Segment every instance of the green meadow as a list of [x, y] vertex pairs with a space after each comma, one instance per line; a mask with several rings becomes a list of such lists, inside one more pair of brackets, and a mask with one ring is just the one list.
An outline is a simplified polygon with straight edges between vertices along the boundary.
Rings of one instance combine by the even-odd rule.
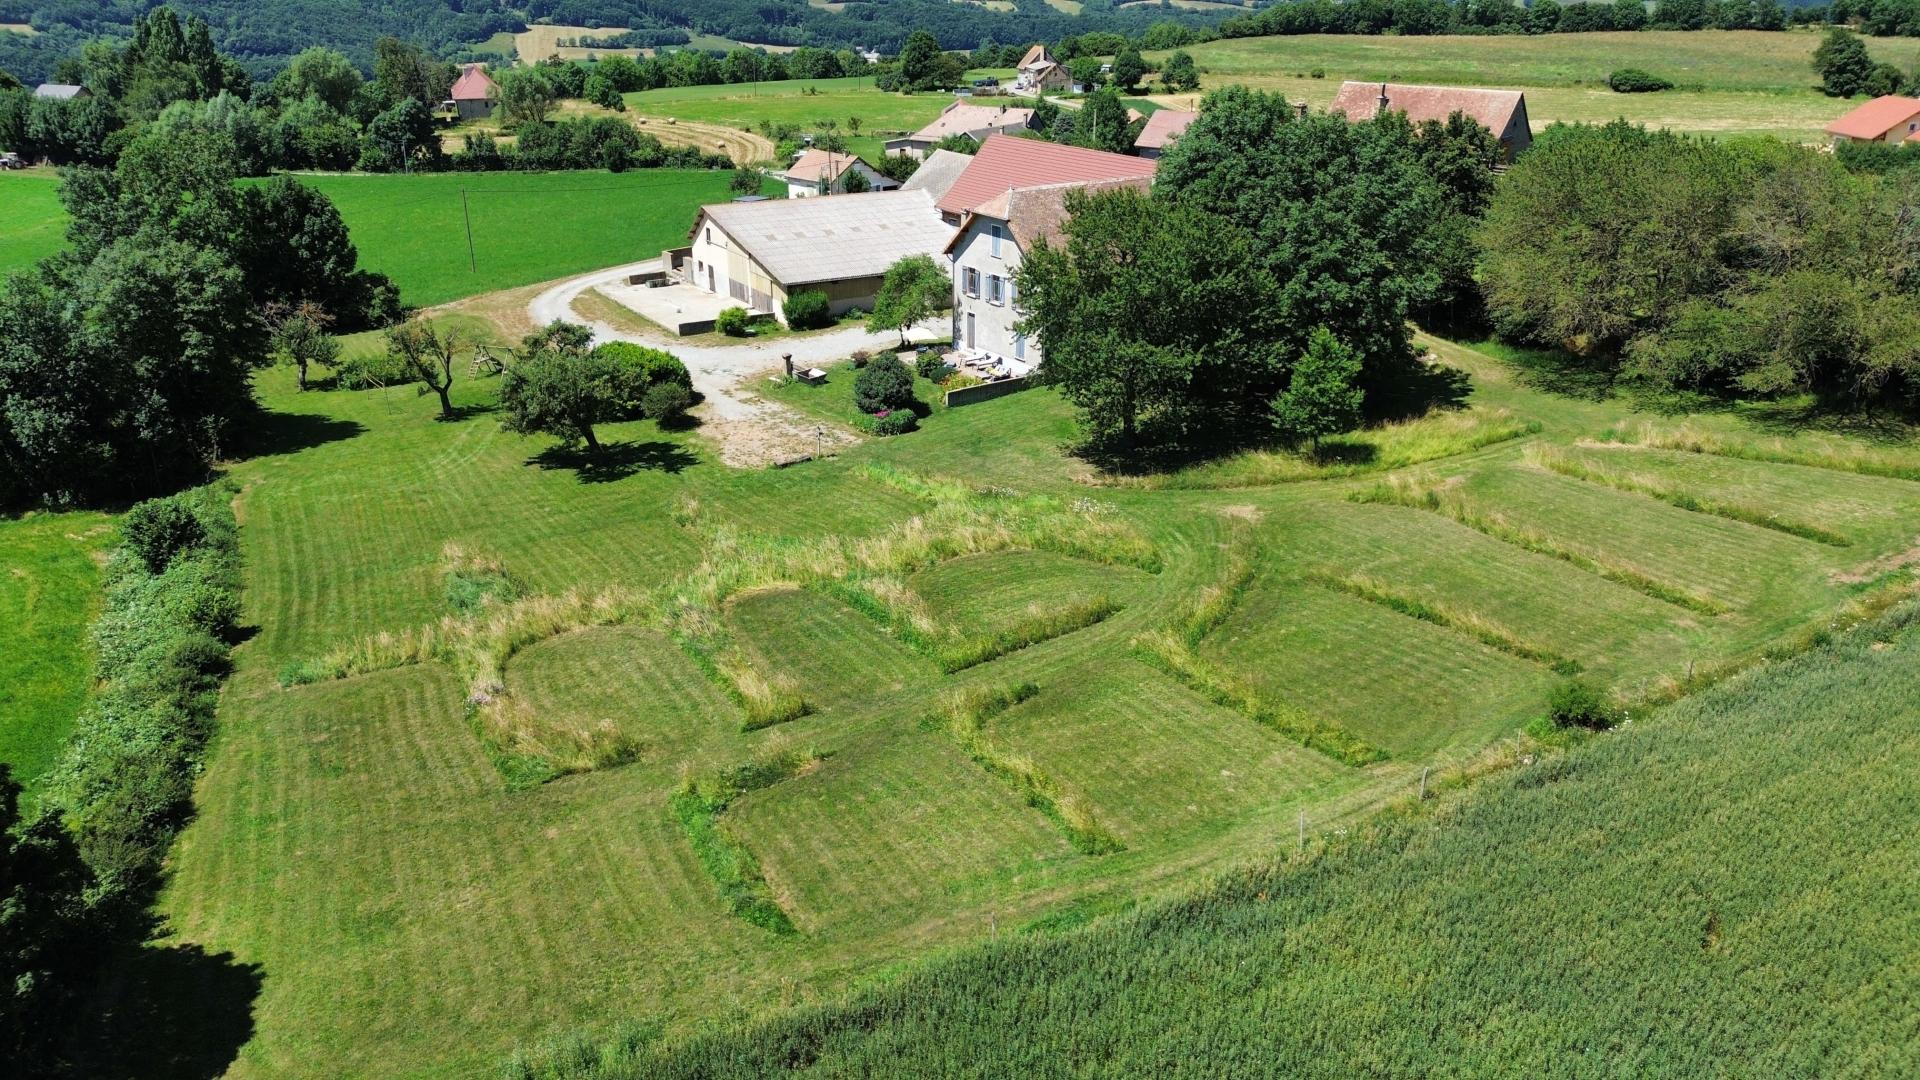
[[[391, 275], [408, 305], [425, 306], [659, 256], [661, 250], [683, 243], [699, 205], [731, 199], [726, 171], [657, 169], [616, 173], [596, 172], [385, 175], [345, 174], [304, 175], [296, 178], [332, 198], [360, 251], [362, 267]], [[23, 268], [64, 246], [65, 219], [50, 174], [0, 174], [0, 271]]]
[[[1772, 134], [1793, 141], [1822, 141], [1821, 128], [1857, 103], [1821, 95], [1810, 62], [1820, 34], [1810, 30], [1787, 32], [1733, 31], [1659, 31], [1503, 36], [1388, 36], [1309, 35], [1221, 40], [1188, 49], [1202, 70], [1202, 90], [1234, 82], [1285, 94], [1320, 109], [1330, 104], [1342, 80], [1389, 81], [1523, 89], [1535, 131], [1555, 121], [1604, 123], [1622, 117], [1636, 123], [1705, 135]], [[1676, 90], [1647, 94], [1617, 94], [1605, 86], [1611, 70], [1638, 67], [1671, 79]], [[1874, 58], [1909, 68], [1915, 59], [1911, 45], [1898, 38], [1868, 38]]]
[[99, 512], [39, 513], [0, 521], [0, 759], [29, 790], [55, 761], [92, 682], [92, 660], [86, 630], [99, 609], [100, 560], [115, 541], [112, 517]]
[[[827, 1001], [937, 951], [1173, 895], [1308, 836], [1338, 835], [1380, 807], [1536, 752], [1525, 732], [1568, 669], [1608, 687], [1635, 716], [1784, 649], [1911, 581], [1920, 451], [1731, 413], [1648, 417], [1621, 399], [1581, 400], [1535, 390], [1526, 371], [1465, 346], [1425, 341], [1471, 390], [1464, 409], [1346, 437], [1325, 463], [1258, 455], [1157, 479], [1102, 477], [1071, 456], [1072, 412], [1047, 390], [929, 414], [918, 431], [782, 470], [730, 470], [704, 434], [637, 422], [606, 427], [598, 462], [499, 429], [492, 379], [455, 381], [462, 419], [443, 423], [413, 388], [296, 393], [285, 369], [258, 377], [284, 452], [236, 464], [250, 626], [221, 708], [221, 728], [161, 907], [176, 937], [265, 972], [235, 1075], [469, 1076], [559, 1032], [675, 1044], [708, 1024]], [[767, 389], [826, 423], [844, 415], [850, 371], [836, 366], [824, 386]], [[462, 616], [449, 591], [464, 565], [511, 581], [510, 599]]]

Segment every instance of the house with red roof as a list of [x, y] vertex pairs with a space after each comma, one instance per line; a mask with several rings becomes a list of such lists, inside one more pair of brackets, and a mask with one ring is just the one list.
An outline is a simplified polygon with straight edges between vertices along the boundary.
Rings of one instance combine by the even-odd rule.
[[937, 201], [938, 210], [952, 224], [958, 225], [963, 214], [1010, 189], [1070, 183], [1088, 183], [1118, 179], [1152, 177], [1157, 166], [1153, 160], [1030, 139], [994, 134], [987, 137], [969, 165]]
[[453, 85], [449, 95], [460, 120], [482, 119], [492, 115], [499, 99], [498, 87], [481, 64], [471, 64], [466, 66], [458, 80]]
[[800, 154], [789, 168], [778, 176], [788, 185], [788, 198], [804, 198], [822, 194], [845, 193], [849, 176], [857, 172], [866, 182], [865, 191], [885, 191], [897, 189], [901, 184], [874, 169], [857, 156], [842, 152], [832, 152], [820, 149], [808, 149]]
[[1920, 98], [1887, 94], [1865, 103], [1827, 125], [1825, 131], [1833, 137], [1834, 144], [1880, 142], [1897, 145], [1910, 140], [1920, 141]]
[[1180, 137], [1198, 116], [1196, 112], [1164, 108], [1150, 115], [1134, 143], [1135, 155], [1145, 158], [1159, 158], [1172, 143]]
[[1404, 113], [1414, 125], [1429, 120], [1444, 122], [1455, 112], [1463, 113], [1491, 131], [1503, 147], [1505, 161], [1510, 162], [1531, 145], [1532, 136], [1523, 92], [1473, 88], [1345, 81], [1328, 110], [1358, 122], [1391, 110]]

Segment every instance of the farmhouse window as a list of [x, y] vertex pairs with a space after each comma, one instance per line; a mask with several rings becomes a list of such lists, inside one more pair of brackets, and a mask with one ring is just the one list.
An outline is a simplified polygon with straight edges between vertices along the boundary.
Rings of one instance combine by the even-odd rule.
[[998, 275], [988, 275], [988, 291], [987, 298], [990, 303], [999, 304], [1003, 302], [1003, 278]]
[[1003, 236], [1002, 227], [994, 224], [990, 227], [991, 247], [991, 253], [993, 257], [999, 258], [1002, 254], [1001, 248]]
[[1014, 341], [1014, 355], [1015, 359], [1024, 360], [1026, 355], [1026, 337], [1023, 333], [1015, 336]]
[[964, 291], [967, 296], [978, 298], [980, 292], [979, 273], [977, 269], [969, 267], [964, 269], [963, 277]]

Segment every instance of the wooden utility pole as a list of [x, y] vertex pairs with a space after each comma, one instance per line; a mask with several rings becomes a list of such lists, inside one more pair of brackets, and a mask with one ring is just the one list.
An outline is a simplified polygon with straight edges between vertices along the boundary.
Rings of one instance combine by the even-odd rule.
[[477, 260], [476, 260], [467, 189], [463, 187], [461, 193], [467, 243], [469, 250], [470, 272], [477, 272]]

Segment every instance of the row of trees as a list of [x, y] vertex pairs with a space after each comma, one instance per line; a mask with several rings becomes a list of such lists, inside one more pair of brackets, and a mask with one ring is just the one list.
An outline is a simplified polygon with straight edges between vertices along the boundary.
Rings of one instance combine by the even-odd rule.
[[1479, 238], [1486, 303], [1497, 330], [1512, 340], [1564, 349], [1582, 365], [1661, 389], [1738, 396], [1814, 395], [1837, 407], [1920, 404], [1920, 239], [1911, 227], [1912, 207], [1920, 204], [1920, 171], [1898, 170], [1883, 176], [1853, 174], [1832, 156], [1770, 140], [1700, 140], [1616, 123], [1603, 127], [1552, 127], [1500, 183]]
[[212, 462], [246, 438], [255, 414], [248, 373], [267, 356], [271, 312], [307, 311], [344, 330], [386, 324], [399, 316], [397, 292], [385, 277], [360, 270], [345, 225], [326, 197], [285, 177], [260, 186], [238, 187], [233, 143], [217, 133], [150, 131], [134, 139], [113, 169], [75, 168], [62, 181], [61, 197], [71, 218], [68, 249], [0, 287], [0, 460], [5, 466], [0, 503], [26, 499], [61, 505], [133, 496], [199, 479]]
[[1285, 98], [1234, 87], [1210, 95], [1200, 117], [1162, 161], [1153, 190], [1073, 194], [1063, 242], [1029, 252], [1017, 277], [1028, 331], [1046, 344], [1044, 374], [1077, 406], [1094, 441], [1120, 447], [1209, 448], [1282, 437], [1308, 441], [1356, 422], [1363, 395], [1383, 408], [1396, 396], [1388, 391], [1413, 364], [1408, 318], [1471, 276], [1470, 222], [1487, 197], [1496, 145], [1488, 132], [1464, 117], [1413, 127], [1398, 113], [1356, 124], [1325, 114], [1301, 118]]

